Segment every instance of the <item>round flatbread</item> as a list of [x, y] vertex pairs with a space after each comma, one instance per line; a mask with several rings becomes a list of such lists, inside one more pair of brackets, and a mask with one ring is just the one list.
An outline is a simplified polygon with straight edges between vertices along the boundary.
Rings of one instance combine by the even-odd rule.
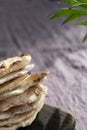
[[7, 74], [18, 70], [23, 68], [27, 65], [28, 65], [31, 60], [31, 56], [29, 55], [20, 55], [22, 56], [18, 56], [12, 57], [0, 62], [0, 77], [2, 77]]
[[5, 100], [3, 99], [7, 98], [11, 96], [14, 96], [22, 93], [28, 89], [29, 87], [34, 86], [38, 84], [46, 77], [47, 73], [46, 72], [42, 73], [44, 72], [39, 72], [37, 73], [36, 73], [29, 75], [26, 74], [26, 75], [20, 77], [10, 81], [1, 85], [0, 92], [0, 100]]
[[0, 122], [0, 130], [14, 130], [18, 128], [19, 127], [24, 127], [31, 124], [33, 122], [37, 115], [39, 111], [40, 111], [44, 104], [44, 101], [42, 101], [35, 109], [28, 113], [20, 114], [22, 115], [17, 115], [13, 118], [6, 121], [4, 121]]
[[18, 106], [15, 107], [15, 106], [6, 111], [2, 112], [0, 112], [0, 121], [8, 119], [14, 117], [16, 115], [28, 112], [36, 108], [38, 105], [39, 104], [43, 101], [44, 101], [45, 95], [47, 94], [43, 93], [40, 97], [40, 99], [39, 100], [34, 102], [30, 104], [29, 103]]
[[43, 87], [38, 86], [34, 86], [32, 87], [31, 87], [23, 93], [19, 95], [7, 98], [7, 99], [0, 101], [0, 112], [2, 112], [7, 110], [11, 108], [12, 107], [22, 105], [28, 103], [32, 103], [36, 101], [40, 98], [41, 94], [46, 93], [47, 92], [47, 88], [45, 87], [41, 88]]
[[29, 72], [34, 66], [34, 64], [29, 64], [31, 65], [28, 65], [24, 68], [20, 70], [10, 73], [1, 78], [0, 79], [0, 85], [4, 84], [6, 82], [11, 80], [15, 78], [23, 75]]

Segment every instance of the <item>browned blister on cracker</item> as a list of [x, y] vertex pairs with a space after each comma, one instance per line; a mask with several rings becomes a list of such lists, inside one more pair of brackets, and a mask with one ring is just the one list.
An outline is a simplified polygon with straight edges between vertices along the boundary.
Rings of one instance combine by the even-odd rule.
[[0, 77], [2, 77], [7, 74], [21, 69], [25, 67], [27, 65], [28, 65], [31, 60], [31, 56], [29, 55], [25, 55], [21, 56], [17, 56], [10, 58], [9, 58], [5, 60], [0, 62]]
[[29, 64], [31, 65], [28, 65], [22, 69], [17, 71], [13, 72], [10, 73], [5, 75], [5, 76], [0, 78], [0, 86], [4, 83], [12, 80], [13, 79], [18, 78], [16, 77], [22, 76], [29, 72], [34, 66], [34, 64]]

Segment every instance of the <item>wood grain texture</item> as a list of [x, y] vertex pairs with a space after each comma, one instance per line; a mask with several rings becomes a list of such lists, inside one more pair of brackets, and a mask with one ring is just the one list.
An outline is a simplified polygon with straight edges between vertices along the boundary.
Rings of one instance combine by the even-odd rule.
[[67, 111], [73, 114], [77, 120], [77, 130], [87, 130], [87, 44], [83, 44], [82, 45], [81, 40], [85, 33], [87, 29], [80, 27], [75, 27], [71, 24], [61, 27], [60, 23], [61, 23], [62, 19], [58, 20], [50, 21], [48, 15], [55, 10], [59, 8], [58, 4], [49, 0], [43, 0], [45, 1], [37, 0], [4, 0], [0, 0], [0, 60], [1, 60], [5, 58], [23, 53], [30, 53], [32, 56], [32, 62], [37, 65], [33, 71], [46, 70], [50, 70], [51, 72], [47, 80], [43, 83], [47, 85], [49, 89], [47, 98], [46, 99], [46, 103], [50, 104]]

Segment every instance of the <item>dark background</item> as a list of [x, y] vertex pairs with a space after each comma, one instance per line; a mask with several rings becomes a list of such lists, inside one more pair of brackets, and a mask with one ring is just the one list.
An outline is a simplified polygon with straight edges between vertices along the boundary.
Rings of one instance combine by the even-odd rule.
[[[87, 28], [79, 27], [75, 27], [72, 23], [65, 26], [61, 26], [61, 23], [62, 19], [55, 20], [53, 21], [49, 20], [49, 14], [60, 8], [56, 1], [50, 0], [0, 0], [0, 60], [4, 59], [10, 56], [13, 56], [18, 55], [22, 53], [28, 53], [32, 55], [32, 61], [36, 66], [34, 70], [31, 72], [39, 71], [43, 71], [50, 70], [51, 72], [47, 80], [43, 83], [48, 86], [48, 94], [46, 98], [46, 103], [55, 106], [71, 113], [76, 118], [77, 122], [77, 130], [87, 130], [87, 42], [83, 43], [81, 43], [81, 41], [86, 32]], [[64, 6], [65, 5], [61, 5], [61, 7]]]

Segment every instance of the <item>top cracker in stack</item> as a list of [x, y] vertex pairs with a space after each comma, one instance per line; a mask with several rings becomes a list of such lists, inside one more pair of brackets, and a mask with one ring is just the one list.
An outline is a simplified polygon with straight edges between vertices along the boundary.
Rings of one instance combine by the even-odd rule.
[[15, 130], [20, 127], [24, 127], [31, 124], [34, 120], [36, 117], [36, 116], [43, 106], [44, 104], [44, 99], [46, 95], [47, 91], [47, 87], [42, 85], [41, 82], [47, 75], [49, 73], [45, 72], [39, 72], [32, 74], [28, 74], [28, 73], [34, 66], [33, 64], [29, 64], [31, 60], [31, 56], [29, 55], [23, 55], [19, 56], [13, 57], [0, 62], [0, 130]]

